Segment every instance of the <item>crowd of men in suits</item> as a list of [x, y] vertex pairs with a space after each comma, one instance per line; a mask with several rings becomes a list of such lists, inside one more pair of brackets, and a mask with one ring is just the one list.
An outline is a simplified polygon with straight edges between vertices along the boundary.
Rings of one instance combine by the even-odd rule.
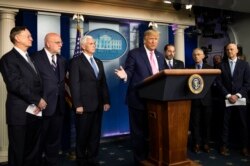
[[[59, 34], [51, 32], [45, 35], [44, 42], [44, 48], [30, 56], [27, 51], [32, 45], [32, 36], [28, 29], [24, 26], [17, 26], [12, 29], [10, 33], [10, 39], [14, 46], [13, 49], [6, 53], [0, 60], [0, 70], [7, 88], [6, 113], [6, 121], [8, 128], [9, 147], [8, 152], [8, 166], [59, 166], [59, 154], [64, 112], [65, 112], [65, 87], [66, 61], [60, 54], [63, 43]], [[110, 107], [109, 95], [103, 65], [100, 60], [92, 57], [96, 49], [94, 39], [90, 36], [84, 36], [81, 41], [82, 53], [70, 63], [69, 71], [70, 79], [70, 88], [76, 113], [76, 152], [77, 162], [79, 166], [92, 165], [98, 165], [98, 161], [96, 161], [100, 139], [102, 114], [103, 111], [108, 111]]]
[[[59, 151], [65, 106], [64, 91], [66, 68], [66, 60], [59, 54], [63, 43], [59, 34], [51, 32], [45, 35], [44, 42], [44, 48], [30, 56], [27, 51], [32, 45], [32, 37], [28, 29], [23, 26], [13, 27], [10, 33], [10, 40], [14, 44], [13, 48], [0, 59], [0, 70], [7, 88], [6, 117], [8, 128], [9, 147], [8, 162], [9, 166], [21, 166], [38, 165], [55, 166], [59, 165]], [[69, 71], [70, 89], [75, 110], [76, 122], [76, 157], [78, 166], [98, 165], [97, 157], [101, 134], [101, 124], [103, 111], [108, 111], [110, 107], [109, 92], [102, 61], [93, 57], [96, 47], [94, 38], [90, 36], [84, 36], [81, 40], [82, 53], [70, 62]], [[165, 69], [184, 69], [184, 63], [174, 58], [175, 54], [175, 45], [167, 44], [164, 48], [164, 55], [156, 50], [160, 36], [158, 31], [153, 28], [144, 32], [144, 46], [129, 51], [124, 66], [114, 70], [115, 74], [121, 79], [128, 83], [126, 102], [128, 106], [130, 131], [134, 154], [135, 166], [147, 159], [148, 151], [148, 126], [146, 106], [144, 100], [139, 97], [137, 91], [137, 85], [144, 79]], [[223, 72], [214, 83], [216, 90], [220, 91], [218, 98], [222, 101], [226, 100], [233, 105], [240, 99], [247, 98], [250, 85], [250, 69], [248, 63], [237, 58], [237, 45], [230, 43], [226, 47], [227, 58], [216, 66]], [[210, 90], [203, 99], [192, 100], [190, 127], [194, 152], [198, 153], [202, 150], [208, 153], [210, 152], [210, 132], [212, 112], [212, 94]], [[240, 134], [242, 139], [242, 154], [248, 156], [247, 115], [247, 106], [221, 107], [223, 111], [220, 154], [228, 155], [230, 121], [233, 111], [236, 110], [239, 115]], [[195, 63], [191, 68], [196, 69], [210, 69], [213, 68], [204, 62], [205, 55], [202, 49], [195, 48], [192, 55]]]

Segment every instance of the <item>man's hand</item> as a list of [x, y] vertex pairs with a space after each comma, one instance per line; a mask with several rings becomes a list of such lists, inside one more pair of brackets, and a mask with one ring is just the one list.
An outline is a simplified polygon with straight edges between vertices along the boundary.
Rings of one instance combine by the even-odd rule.
[[120, 79], [124, 79], [127, 78], [127, 75], [125, 71], [121, 65], [120, 68], [121, 69], [115, 69], [115, 73]]
[[41, 98], [39, 102], [38, 107], [40, 110], [44, 110], [45, 109], [47, 105], [46, 101], [42, 98]]
[[110, 109], [110, 105], [108, 104], [104, 104], [104, 107], [103, 108], [105, 112], [109, 110]]
[[41, 108], [40, 110], [37, 106], [36, 108], [33, 112], [36, 116], [41, 110]]
[[231, 95], [228, 99], [231, 104], [233, 104], [238, 100], [238, 96], [236, 95]]
[[76, 114], [83, 114], [84, 110], [84, 108], [82, 107], [77, 107], [76, 110]]

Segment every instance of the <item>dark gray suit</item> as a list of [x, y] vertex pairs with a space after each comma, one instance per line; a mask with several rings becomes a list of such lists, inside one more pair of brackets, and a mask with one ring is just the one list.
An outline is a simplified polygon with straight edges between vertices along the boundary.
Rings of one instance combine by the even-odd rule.
[[3, 56], [0, 61], [0, 69], [7, 88], [6, 115], [6, 117], [8, 128], [9, 145], [8, 164], [10, 166], [15, 166], [32, 165], [36, 164], [33, 160], [36, 154], [32, 152], [37, 148], [38, 144], [39, 132], [40, 120], [36, 116], [29, 114], [25, 112], [29, 104], [33, 104], [38, 105], [39, 102], [42, 96], [42, 83], [39, 75], [23, 57], [14, 49], [14, 48]]
[[[209, 89], [206, 95], [201, 99], [196, 99], [192, 100], [191, 107], [190, 124], [192, 136], [192, 141], [194, 145], [199, 144], [197, 145], [204, 144], [208, 145], [210, 140], [210, 129], [211, 125], [212, 107], [212, 101], [211, 90]], [[204, 63], [203, 62], [202, 69], [212, 69], [212, 66]], [[195, 68], [195, 66], [192, 67]]]
[[[222, 72], [220, 76], [217, 80], [217, 84], [221, 92], [222, 96], [221, 98], [224, 102], [226, 95], [240, 93], [244, 98], [248, 99], [248, 95], [247, 94], [250, 88], [250, 68], [248, 63], [242, 60], [238, 59], [237, 60], [234, 71], [233, 76], [231, 76], [229, 63], [227, 58], [219, 66], [219, 70], [220, 68]], [[228, 146], [229, 130], [229, 123], [231, 116], [232, 110], [236, 110], [237, 115], [238, 113], [240, 118], [239, 120], [240, 124], [239, 129], [241, 133], [242, 142], [244, 149], [245, 147], [246, 149], [248, 140], [246, 139], [248, 138], [247, 133], [247, 107], [245, 106], [236, 106], [232, 107], [225, 107], [224, 114], [223, 126], [222, 139], [222, 145], [224, 146]]]
[[[181, 60], [173, 59], [173, 64], [172, 69], [184, 69], [184, 64]], [[170, 66], [166, 65], [166, 69], [169, 69], [169, 67]]]
[[60, 146], [61, 134], [62, 127], [63, 123], [63, 116], [65, 109], [65, 95], [64, 97], [65, 89], [65, 84], [64, 80], [65, 76], [65, 59], [61, 56], [57, 54], [57, 66], [55, 72], [50, 62], [44, 49], [41, 50], [35, 53], [32, 57], [37, 68], [39, 72], [43, 82], [43, 98], [47, 103], [47, 108], [42, 111], [43, 117], [43, 121], [42, 119], [43, 124], [41, 140], [42, 140], [41, 147], [41, 153], [45, 151], [45, 161], [44, 165], [58, 165], [58, 154]]
[[81, 107], [85, 108], [83, 114], [76, 114], [76, 151], [77, 161], [79, 166], [95, 162], [96, 158], [98, 154], [98, 150], [100, 141], [101, 131], [101, 126], [103, 109], [103, 105], [110, 103], [108, 88], [104, 71], [103, 63], [99, 59], [95, 58], [95, 61], [99, 69], [98, 77], [96, 77], [94, 71], [86, 57], [82, 54], [77, 57], [73, 58], [70, 64], [69, 72], [70, 86], [71, 93], [73, 101], [74, 108]]

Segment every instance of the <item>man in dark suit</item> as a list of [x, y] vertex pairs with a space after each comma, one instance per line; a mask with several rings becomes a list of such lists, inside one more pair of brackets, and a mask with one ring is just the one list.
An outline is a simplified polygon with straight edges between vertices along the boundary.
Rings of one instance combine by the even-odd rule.
[[103, 63], [99, 59], [92, 57], [96, 49], [96, 45], [94, 39], [90, 36], [84, 36], [81, 40], [81, 47], [83, 51], [79, 56], [72, 59], [69, 70], [70, 88], [73, 101], [73, 104], [76, 109], [76, 152], [77, 162], [79, 166], [99, 165], [96, 159], [98, 152], [101, 134], [101, 126], [103, 110], [108, 111], [110, 107], [110, 102], [108, 88], [104, 71]]
[[[212, 106], [211, 90], [208, 90], [207, 94], [201, 99], [196, 99], [192, 100], [191, 107], [191, 116], [190, 123], [192, 138], [193, 149], [195, 153], [199, 153], [201, 149], [201, 145], [203, 145], [203, 150], [208, 153], [210, 152], [209, 142], [210, 140], [210, 128], [211, 124]], [[192, 68], [199, 69], [212, 69], [212, 67], [205, 63], [202, 62], [205, 57], [203, 50], [199, 48], [197, 48], [193, 50], [192, 56], [195, 63], [196, 64]]]
[[184, 69], [184, 63], [181, 61], [174, 58], [175, 54], [175, 49], [174, 45], [170, 44], [166, 44], [168, 45], [165, 45], [164, 50], [166, 63], [167, 65], [167, 69]]
[[63, 117], [64, 112], [65, 108], [65, 100], [64, 95], [65, 87], [64, 89], [65, 67], [65, 59], [59, 55], [62, 45], [62, 41], [60, 35], [55, 33], [48, 33], [45, 37], [44, 41], [45, 43], [45, 48], [35, 53], [33, 57], [35, 65], [36, 65], [42, 79], [43, 83], [43, 96], [44, 100], [49, 104], [42, 112], [43, 116], [42, 121], [41, 152], [43, 152], [45, 156], [44, 157], [43, 165], [54, 166], [59, 165], [58, 156], [60, 145]]
[[[36, 69], [27, 52], [28, 48], [32, 46], [32, 37], [29, 31], [26, 27], [20, 26], [22, 27], [15, 27], [11, 30], [10, 35], [10, 41], [14, 44], [14, 48], [3, 56], [0, 61], [0, 70], [7, 88], [6, 117], [8, 128], [9, 147], [8, 152], [8, 166], [21, 166], [36, 165], [37, 161], [37, 149], [39, 145], [39, 135], [40, 119], [36, 116], [45, 108], [47, 104], [42, 97], [42, 83], [39, 74]], [[30, 113], [25, 112], [29, 111]]]
[[130, 129], [130, 133], [134, 152], [134, 156], [135, 164], [141, 162], [147, 158], [148, 154], [148, 122], [147, 117], [146, 102], [138, 96], [137, 85], [146, 78], [166, 68], [165, 63], [164, 56], [160, 52], [156, 51], [158, 45], [159, 39], [159, 32], [153, 29], [151, 29], [144, 32], [144, 46], [140, 48], [136, 48], [132, 50], [128, 53], [124, 69], [121, 66], [120, 69], [116, 69], [115, 72], [119, 78], [129, 82], [127, 93], [126, 101], [128, 105], [129, 115]]
[[[226, 47], [227, 60], [225, 58], [219, 66], [219, 70], [220, 68], [222, 72], [219, 78], [218, 76], [217, 84], [222, 95], [222, 99], [225, 103], [225, 98], [230, 104], [235, 104], [239, 99], [246, 98], [247, 101], [248, 99], [247, 91], [248, 93], [250, 86], [250, 69], [249, 64], [245, 61], [237, 58], [238, 49], [236, 44], [230, 42]], [[222, 145], [219, 152], [223, 155], [228, 155], [228, 151], [229, 127], [231, 116], [234, 111], [237, 115], [238, 119], [238, 123], [240, 135], [242, 146], [242, 154], [247, 157], [249, 154], [247, 150], [248, 143], [247, 116], [247, 105], [232, 106], [226, 107], [224, 104], [224, 111], [223, 128], [221, 138], [222, 136]]]

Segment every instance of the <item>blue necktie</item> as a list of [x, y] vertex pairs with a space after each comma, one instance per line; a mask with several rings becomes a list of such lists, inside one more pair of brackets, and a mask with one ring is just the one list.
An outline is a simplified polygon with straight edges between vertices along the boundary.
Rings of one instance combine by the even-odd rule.
[[231, 76], [233, 76], [234, 69], [235, 67], [235, 62], [231, 61], [230, 60], [230, 64]]
[[90, 59], [91, 65], [95, 73], [96, 79], [98, 76], [98, 74], [99, 72], [96, 65], [94, 61], [94, 58], [92, 56]]
[[168, 65], [170, 70], [171, 69], [173, 68], [173, 67], [170, 60], [169, 61]]

